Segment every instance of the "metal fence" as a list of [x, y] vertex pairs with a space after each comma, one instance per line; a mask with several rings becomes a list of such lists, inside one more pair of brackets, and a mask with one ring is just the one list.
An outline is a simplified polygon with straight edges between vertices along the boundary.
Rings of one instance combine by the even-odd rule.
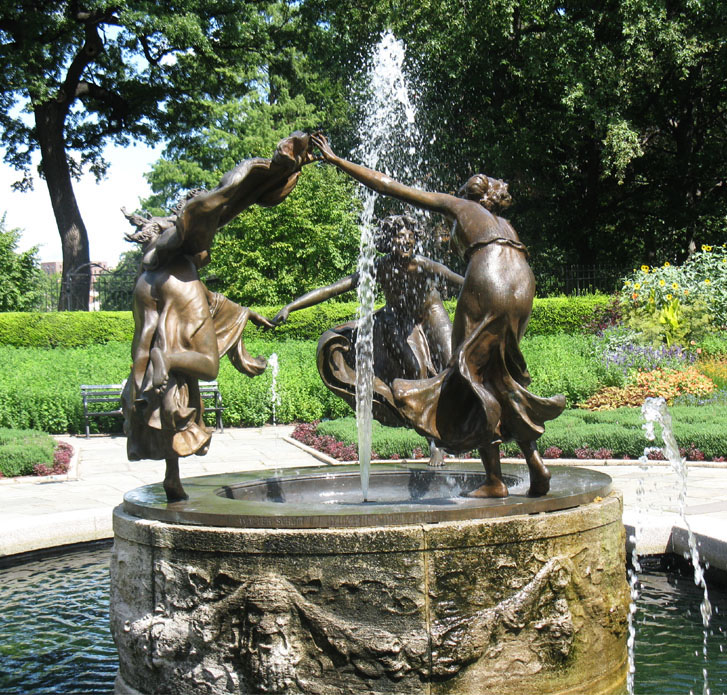
[[581, 295], [599, 292], [610, 294], [615, 292], [621, 288], [622, 279], [626, 273], [624, 269], [614, 266], [591, 264], [593, 265], [566, 265], [540, 272], [536, 268], [535, 272], [538, 291], [538, 296], [569, 295]]
[[[100, 274], [93, 276], [91, 291], [89, 298], [89, 309], [93, 311], [131, 310], [131, 305], [135, 274], [131, 273], [122, 274], [111, 272]], [[59, 310], [59, 300], [61, 295], [62, 283], [60, 276], [54, 276], [47, 279], [34, 309], [41, 312], [50, 312]], [[66, 288], [71, 289], [74, 282], [82, 282], [82, 278], [66, 278]], [[66, 296], [70, 297], [73, 292], [66, 292]], [[60, 307], [65, 310], [69, 307]]]

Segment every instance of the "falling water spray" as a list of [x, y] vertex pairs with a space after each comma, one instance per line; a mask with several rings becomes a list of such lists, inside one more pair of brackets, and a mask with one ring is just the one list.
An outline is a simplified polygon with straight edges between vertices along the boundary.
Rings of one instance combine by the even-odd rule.
[[[654, 425], [659, 424], [664, 445], [664, 452], [678, 478], [679, 483], [678, 494], [678, 506], [680, 519], [687, 532], [689, 553], [685, 556], [692, 562], [694, 583], [703, 590], [703, 597], [700, 607], [703, 629], [703, 644], [702, 648], [703, 662], [702, 672], [703, 676], [703, 686], [702, 695], [710, 695], [709, 678], [707, 666], [708, 658], [708, 639], [712, 610], [704, 574], [705, 569], [701, 561], [696, 539], [686, 516], [687, 482], [687, 472], [686, 459], [682, 456], [673, 432], [672, 422], [665, 400], [661, 398], [647, 398], [641, 410], [646, 422], [644, 426], [647, 439], [653, 441], [655, 437]], [[629, 693], [633, 692], [633, 676], [630, 672], [629, 684], [630, 688]]]
[[[362, 143], [355, 157], [369, 168], [382, 171], [386, 174], [415, 186], [417, 182], [412, 166], [405, 163], [413, 161], [419, 139], [416, 127], [415, 110], [409, 98], [409, 89], [403, 70], [405, 52], [403, 44], [390, 33], [385, 33], [377, 46], [368, 78], [371, 93], [367, 96], [361, 128]], [[377, 194], [367, 189], [363, 189], [363, 211], [361, 217], [361, 237], [358, 270], [359, 275], [358, 294], [359, 307], [356, 346], [356, 408], [362, 493], [365, 502], [368, 497], [372, 434], [374, 305], [376, 290], [374, 212]]]

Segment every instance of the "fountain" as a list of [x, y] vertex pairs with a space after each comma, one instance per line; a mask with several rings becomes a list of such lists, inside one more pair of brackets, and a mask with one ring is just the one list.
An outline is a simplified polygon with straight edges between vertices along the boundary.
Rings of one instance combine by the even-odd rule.
[[[546, 472], [530, 437], [539, 420], [554, 418], [563, 407], [559, 399], [539, 399], [515, 384], [502, 388], [509, 407], [527, 412], [532, 429], [519, 429], [527, 465], [501, 465], [488, 438], [485, 465], [448, 463], [435, 469], [419, 464], [367, 466], [366, 415], [360, 427], [362, 468], [342, 466], [208, 476], [184, 480], [185, 499], [172, 498], [161, 483], [129, 491], [114, 513], [115, 542], [111, 567], [111, 628], [119, 653], [116, 695], [223, 693], [276, 693], [290, 695], [497, 693], [537, 695], [587, 692], [596, 695], [620, 692], [625, 681], [628, 589], [625, 579], [625, 538], [620, 497], [611, 491], [610, 477], [598, 472], [562, 467]], [[520, 263], [524, 263], [523, 246], [516, 238], [494, 239]], [[474, 405], [466, 420], [479, 423]], [[359, 318], [359, 327], [367, 323], [367, 308]], [[301, 154], [295, 161], [298, 170], [307, 159]], [[311, 138], [323, 152], [328, 143]], [[364, 373], [357, 355], [356, 372]]]
[[[705, 569], [701, 561], [697, 541], [686, 515], [687, 483], [687, 472], [686, 459], [681, 453], [673, 432], [671, 416], [664, 398], [647, 398], [642, 408], [642, 413], [645, 420], [644, 428], [646, 437], [650, 442], [656, 439], [655, 424], [659, 425], [664, 446], [663, 452], [677, 476], [679, 482], [678, 497], [678, 511], [681, 523], [686, 530], [689, 551], [684, 557], [692, 564], [694, 584], [702, 591], [702, 600], [700, 604], [700, 612], [703, 630], [702, 641], [702, 695], [710, 695], [709, 676], [707, 664], [709, 659], [708, 642], [712, 608], [705, 578]], [[629, 637], [628, 641], [629, 663], [627, 686], [629, 695], [634, 695], [634, 678], [635, 674], [634, 651], [636, 636], [634, 617], [639, 596], [638, 585], [638, 574], [641, 570], [636, 545], [641, 529], [640, 517], [642, 513], [643, 475], [647, 469], [649, 446], [640, 460], [642, 473], [637, 490], [638, 514], [635, 528], [630, 540], [633, 545], [632, 556], [632, 567], [629, 571], [629, 581], [631, 597], [631, 604], [629, 614]]]
[[[371, 90], [365, 99], [363, 120], [361, 130], [364, 135], [357, 154], [365, 166], [373, 169], [382, 168], [391, 176], [401, 175], [411, 181], [412, 168], [401, 164], [411, 157], [400, 157], [402, 152], [412, 155], [418, 138], [415, 122], [415, 110], [410, 102], [407, 85], [403, 70], [404, 47], [391, 33], [385, 33], [376, 48], [368, 80]], [[374, 339], [374, 305], [376, 286], [374, 262], [376, 255], [373, 221], [377, 194], [369, 189], [362, 189], [364, 203], [360, 222], [361, 234], [358, 269], [359, 277], [357, 296], [359, 305], [358, 318], [358, 333], [356, 341], [356, 418], [358, 433], [358, 446], [363, 500], [367, 500], [370, 469], [372, 426]]]

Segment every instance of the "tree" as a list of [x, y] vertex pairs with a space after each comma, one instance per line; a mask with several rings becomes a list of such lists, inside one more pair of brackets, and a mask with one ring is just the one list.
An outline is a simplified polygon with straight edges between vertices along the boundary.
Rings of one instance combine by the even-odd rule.
[[[326, 37], [317, 43], [336, 70], [358, 69], [364, 53], [381, 30], [388, 27], [407, 44], [408, 67], [423, 137], [429, 187], [454, 192], [470, 174], [481, 171], [508, 181], [516, 203], [509, 215], [532, 251], [534, 263], [543, 271], [563, 263], [609, 263], [630, 269], [633, 259], [655, 262], [680, 260], [696, 245], [726, 241], [727, 185], [723, 164], [727, 157], [727, 93], [724, 88], [724, 67], [727, 63], [727, 5], [716, 0], [688, 3], [666, 0], [555, 2], [548, 0], [422, 0], [414, 4], [397, 0], [304, 0], [305, 10]], [[337, 147], [345, 149], [357, 138], [355, 122], [348, 134], [334, 138]]]
[[[352, 272], [356, 266], [358, 247], [357, 215], [360, 207], [353, 182], [332, 167], [309, 165], [303, 169], [296, 187], [284, 202], [272, 208], [251, 207], [217, 233], [212, 249], [211, 263], [203, 269], [202, 276], [211, 288], [242, 304], [274, 304], [286, 302], [312, 288], [324, 285]], [[176, 142], [154, 166], [148, 177], [155, 195], [146, 201], [146, 207], [156, 214], [166, 214], [183, 191], [200, 187], [213, 188], [225, 172], [244, 159], [255, 156], [270, 157], [278, 141], [296, 129], [312, 130], [322, 116], [300, 96], [293, 100], [282, 87], [275, 102], [251, 97], [217, 106], [208, 127], [197, 136]]]
[[[6, 160], [24, 173], [18, 187], [29, 187], [31, 155], [40, 152], [40, 172], [47, 184], [62, 243], [64, 276], [89, 263], [88, 236], [75, 199], [72, 182], [87, 167], [100, 178], [108, 167], [101, 150], [108, 141], [126, 146], [133, 138], [149, 143], [200, 129], [207, 120], [214, 100], [254, 92], [269, 81], [268, 69], [278, 56], [274, 35], [282, 42], [289, 36], [287, 27], [297, 2], [282, 0], [180, 0], [172, 4], [130, 0], [6, 0], [0, 9], [0, 68], [4, 77], [0, 91], [0, 126], [7, 147]], [[71, 305], [77, 309], [87, 309], [91, 274], [85, 271], [83, 283], [74, 283]], [[69, 301], [61, 295], [60, 306], [68, 307]]]
[[29, 311], [34, 309], [40, 300], [43, 283], [43, 275], [37, 256], [38, 251], [37, 247], [33, 247], [27, 251], [18, 253], [17, 249], [21, 236], [21, 229], [6, 229], [5, 214], [0, 217], [0, 311]]
[[431, 0], [404, 7], [391, 21], [408, 44], [411, 68], [420, 89], [420, 109], [430, 133], [438, 133], [432, 148], [439, 178], [452, 189], [478, 168], [509, 181], [518, 205], [512, 212], [513, 220], [540, 257], [551, 261], [631, 263], [633, 258], [655, 261], [676, 260], [700, 243], [726, 240], [727, 185], [723, 164], [727, 156], [727, 93], [724, 89], [724, 67], [727, 63], [727, 6], [720, 2], [688, 3], [646, 0], [553, 3], [548, 0], [501, 0], [491, 3]]

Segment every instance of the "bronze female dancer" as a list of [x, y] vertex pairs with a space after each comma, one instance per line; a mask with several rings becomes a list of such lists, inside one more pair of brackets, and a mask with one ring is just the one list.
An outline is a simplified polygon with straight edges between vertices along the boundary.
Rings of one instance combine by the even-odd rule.
[[452, 337], [452, 358], [448, 367], [435, 377], [422, 380], [396, 380], [392, 386], [392, 396], [401, 415], [424, 436], [432, 437], [446, 449], [457, 451], [478, 448], [486, 473], [485, 483], [469, 494], [480, 497], [505, 497], [509, 493], [502, 478], [498, 444], [514, 438], [523, 452], [530, 472], [530, 496], [547, 494], [550, 484], [550, 475], [537, 450], [535, 441], [544, 431], [544, 421], [557, 417], [565, 407], [565, 397], [541, 398], [528, 391], [530, 377], [519, 346], [531, 313], [535, 287], [534, 277], [528, 263], [527, 251], [510, 224], [496, 213], [511, 203], [506, 183], [481, 175], [470, 177], [457, 196], [422, 191], [402, 184], [383, 174], [345, 160], [335, 155], [324, 135], [316, 134], [310, 137], [323, 158], [377, 192], [443, 215], [453, 221], [452, 243], [468, 263], [455, 314]]
[[[422, 232], [413, 217], [397, 214], [383, 220], [375, 241], [377, 250], [385, 255], [377, 259], [375, 266], [376, 280], [383, 292], [387, 304], [374, 313], [374, 390], [373, 415], [379, 422], [394, 426], [406, 425], [391, 399], [391, 385], [397, 378], [424, 379], [440, 372], [447, 364], [451, 356], [451, 323], [437, 288], [437, 281], [442, 280], [461, 286], [464, 278], [441, 264], [414, 252]], [[354, 407], [356, 386], [355, 355], [358, 322], [353, 321], [324, 332], [318, 344], [317, 362], [320, 375], [327, 387]], [[277, 325], [283, 323], [291, 312], [312, 306], [356, 288], [360, 273], [356, 272], [328, 286], [312, 290], [282, 308], [271, 322]], [[443, 465], [443, 452], [430, 441], [430, 467]]]
[[199, 278], [198, 269], [209, 262], [210, 248], [216, 231], [252, 204], [268, 206], [279, 204], [295, 186], [302, 166], [314, 160], [306, 134], [297, 132], [280, 142], [272, 159], [257, 158], [246, 160], [226, 174], [215, 189], [198, 193], [187, 200], [175, 215], [147, 220], [135, 215], [127, 216], [140, 231], [126, 238], [144, 244], [145, 251], [133, 293], [134, 337], [132, 345], [132, 369], [122, 395], [128, 459], [166, 459], [164, 487], [168, 501], [187, 499], [179, 475], [179, 457], [206, 454], [211, 436], [203, 421], [203, 406], [197, 381], [217, 378], [220, 358], [226, 354], [238, 371], [254, 377], [266, 368], [265, 358], [252, 358], [245, 350], [242, 334], [247, 321], [273, 328], [268, 320], [256, 313], [208, 290]]

